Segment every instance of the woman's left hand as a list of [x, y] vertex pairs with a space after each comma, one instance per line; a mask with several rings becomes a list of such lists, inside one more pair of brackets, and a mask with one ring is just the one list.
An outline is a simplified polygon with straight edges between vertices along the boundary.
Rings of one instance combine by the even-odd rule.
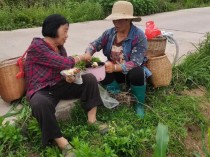
[[76, 78], [73, 76], [66, 76], [66, 79], [65, 77], [66, 82], [71, 83], [73, 83], [74, 82]]
[[108, 61], [106, 62], [105, 63], [105, 69], [107, 73], [113, 73], [114, 71], [114, 64], [112, 62]]

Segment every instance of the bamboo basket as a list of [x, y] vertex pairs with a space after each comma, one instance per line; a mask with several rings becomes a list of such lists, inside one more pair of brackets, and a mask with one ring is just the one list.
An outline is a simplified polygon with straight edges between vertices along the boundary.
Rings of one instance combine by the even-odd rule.
[[168, 86], [170, 84], [172, 77], [172, 65], [169, 60], [167, 56], [165, 55], [164, 55], [156, 57], [148, 58], [147, 65], [148, 69], [152, 72], [151, 81], [154, 87], [155, 88], [163, 86]]
[[155, 37], [157, 38], [149, 39], [148, 40], [148, 49], [146, 53], [146, 56], [149, 57], [155, 57], [160, 56], [165, 54], [166, 45], [167, 39], [166, 37]]
[[7, 102], [10, 102], [16, 100], [20, 98], [24, 95], [26, 89], [25, 88], [25, 82], [24, 78], [16, 78], [16, 74], [20, 71], [19, 67], [17, 64], [17, 60], [21, 57], [17, 57], [15, 58], [14, 58], [2, 61], [1, 63], [0, 61], [0, 94], [3, 100]]

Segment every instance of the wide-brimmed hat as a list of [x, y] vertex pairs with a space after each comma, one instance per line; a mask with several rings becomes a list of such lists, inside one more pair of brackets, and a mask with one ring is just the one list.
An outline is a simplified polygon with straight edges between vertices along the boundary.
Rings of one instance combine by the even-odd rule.
[[141, 21], [141, 17], [137, 16], [133, 16], [133, 7], [132, 3], [125, 1], [118, 1], [116, 2], [115, 2], [112, 8], [112, 11], [111, 16], [110, 14], [107, 18], [106, 16], [106, 20], [112, 20], [127, 19], [132, 19], [132, 20], [137, 22]]

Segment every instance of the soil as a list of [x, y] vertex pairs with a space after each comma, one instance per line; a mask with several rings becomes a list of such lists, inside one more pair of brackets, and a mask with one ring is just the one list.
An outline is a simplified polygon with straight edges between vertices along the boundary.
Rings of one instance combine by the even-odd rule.
[[40, 155], [36, 153], [31, 153], [33, 154], [30, 154], [26, 157], [40, 157]]
[[[187, 156], [190, 156], [188, 157], [194, 156], [193, 153], [198, 153], [202, 156], [200, 157], [206, 157], [204, 151], [203, 152], [202, 138], [202, 134], [201, 127], [199, 126], [191, 125], [193, 126], [188, 126], [187, 129], [188, 129], [187, 132], [188, 134], [184, 142], [186, 147], [187, 152], [189, 152], [186, 154], [192, 154]], [[205, 145], [207, 149], [207, 133], [205, 136]]]
[[[203, 150], [202, 141], [202, 134], [201, 127], [196, 125], [190, 125], [192, 126], [187, 126], [187, 136], [184, 142], [187, 150], [190, 157], [195, 155], [192, 154], [194, 153], [198, 153], [202, 156], [200, 157], [206, 157], [206, 156]], [[206, 97], [205, 99], [206, 89], [203, 87], [198, 87], [200, 88], [185, 91], [182, 93], [191, 96], [200, 97], [201, 99], [200, 108], [201, 106], [201, 111], [206, 118], [210, 121], [210, 103], [208, 99]], [[207, 134], [206, 132], [205, 139], [205, 145], [207, 149], [208, 147], [208, 141]]]
[[205, 87], [199, 86], [200, 87], [196, 89], [188, 90], [184, 91], [183, 94], [191, 96], [203, 98], [201, 100], [200, 106], [201, 108], [201, 110], [203, 114], [206, 118], [206, 119], [210, 121], [210, 101], [206, 98], [205, 97], [206, 91]]

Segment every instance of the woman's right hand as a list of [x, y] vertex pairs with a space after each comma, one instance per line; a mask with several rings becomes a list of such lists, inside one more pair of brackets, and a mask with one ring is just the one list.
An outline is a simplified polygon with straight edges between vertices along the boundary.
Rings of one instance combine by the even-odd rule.
[[114, 64], [112, 62], [108, 61], [106, 62], [105, 63], [105, 71], [108, 73], [113, 73], [114, 71]]
[[77, 79], [73, 76], [66, 76], [65, 78], [66, 82], [71, 83], [72, 83]]
[[92, 58], [92, 55], [88, 52], [84, 53], [86, 54], [79, 55], [75, 57], [74, 58], [74, 59], [76, 63], [81, 62], [79, 61], [91, 62]]
[[92, 56], [89, 52], [85, 52], [87, 53], [83, 54], [83, 60], [87, 62], [91, 62], [92, 58]]

